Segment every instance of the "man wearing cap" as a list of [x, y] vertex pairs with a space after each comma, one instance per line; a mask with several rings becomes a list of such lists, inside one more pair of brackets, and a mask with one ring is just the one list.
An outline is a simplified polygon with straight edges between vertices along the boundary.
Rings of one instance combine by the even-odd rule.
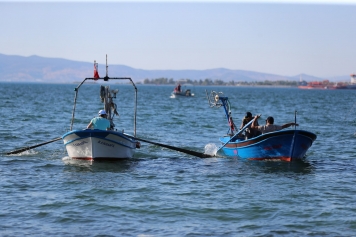
[[107, 115], [105, 110], [101, 110], [98, 112], [99, 116], [100, 117], [96, 117], [91, 120], [87, 127], [87, 129], [91, 128], [103, 130], [109, 130], [110, 128], [110, 122], [107, 118], [106, 119]]
[[291, 126], [299, 126], [299, 124], [293, 123], [287, 123], [283, 125], [275, 125], [274, 122], [274, 118], [270, 116], [266, 119], [266, 125], [259, 126], [255, 124], [257, 120], [260, 116], [261, 115], [257, 115], [254, 117], [254, 121], [252, 123], [251, 128], [255, 129], [262, 132], [262, 134], [270, 132], [278, 131], [279, 130], [290, 127]]

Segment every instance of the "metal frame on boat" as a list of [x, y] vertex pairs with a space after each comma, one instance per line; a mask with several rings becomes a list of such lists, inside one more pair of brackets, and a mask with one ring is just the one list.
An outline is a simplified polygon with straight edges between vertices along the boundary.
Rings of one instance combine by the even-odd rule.
[[[117, 160], [131, 158], [133, 157], [135, 149], [140, 147], [139, 142], [135, 139], [136, 135], [136, 125], [137, 103], [137, 88], [130, 77], [108, 77], [108, 73], [107, 71], [108, 67], [106, 62], [106, 76], [102, 78], [98, 76], [96, 63], [94, 60], [94, 78], [86, 78], [75, 88], [74, 107], [73, 105], [72, 117], [70, 127], [70, 131], [63, 135], [62, 138], [68, 154], [72, 159], [97, 160]], [[118, 115], [116, 109], [116, 105], [113, 100], [118, 92], [118, 90], [110, 90], [109, 86], [101, 86], [100, 94], [109, 121], [111, 125], [109, 130], [88, 129], [80, 130], [72, 130], [75, 116], [77, 96], [80, 88], [86, 80], [102, 80], [106, 82], [110, 80], [129, 80], [133, 86], [135, 90], [134, 119], [134, 137], [131, 136], [115, 129], [115, 125], [113, 122], [114, 114]]]
[[220, 138], [220, 142], [224, 145], [218, 150], [222, 149], [225, 155], [239, 157], [243, 159], [256, 160], [278, 160], [289, 161], [300, 160], [304, 158], [308, 150], [316, 139], [316, 134], [308, 131], [293, 129], [287, 130], [283, 130], [267, 133], [248, 139], [241, 135], [242, 131], [247, 128], [249, 124], [242, 128], [238, 133], [234, 134], [234, 131], [236, 127], [232, 119], [230, 103], [228, 97], [224, 97], [219, 93], [212, 91], [209, 96], [207, 92], [206, 93], [210, 107], [223, 107], [229, 124], [229, 130], [226, 136]]

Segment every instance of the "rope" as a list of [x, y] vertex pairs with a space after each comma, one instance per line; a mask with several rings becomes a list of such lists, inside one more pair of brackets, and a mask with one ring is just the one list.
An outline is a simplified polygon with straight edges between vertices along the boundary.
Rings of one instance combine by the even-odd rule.
[[105, 93], [106, 95], [105, 91], [105, 87], [101, 85], [100, 90], [100, 95], [101, 101], [103, 104], [105, 97]]

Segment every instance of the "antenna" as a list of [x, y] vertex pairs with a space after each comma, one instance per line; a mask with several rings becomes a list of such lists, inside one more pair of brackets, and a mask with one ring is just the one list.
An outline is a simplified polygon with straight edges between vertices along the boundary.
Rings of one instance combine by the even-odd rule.
[[108, 68], [107, 57], [107, 53], [106, 55], [106, 75], [104, 79], [104, 81], [108, 81], [109, 77], [108, 76]]

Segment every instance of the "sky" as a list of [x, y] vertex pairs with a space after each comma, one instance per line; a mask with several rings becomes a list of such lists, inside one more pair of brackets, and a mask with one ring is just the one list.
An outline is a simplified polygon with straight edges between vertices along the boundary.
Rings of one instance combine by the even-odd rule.
[[288, 76], [294, 76], [302, 73], [327, 79], [356, 73], [356, 0], [335, 1], [321, 0], [308, 1], [304, 0], [283, 1], [271, 0], [242, 1], [238, 0], [222, 1], [203, 0], [189, 1], [178, 0], [154, 1], [145, 0], [137, 1], [81, 1], [27, 1], [0, 1], [0, 54], [27, 56], [35, 55], [44, 57], [68, 59], [76, 61], [91, 62], [95, 60], [100, 64], [105, 64], [107, 54], [109, 65], [126, 65], [137, 69], [156, 70], [181, 70], [192, 69], [199, 70], [221, 68], [236, 70], [244, 70]]

